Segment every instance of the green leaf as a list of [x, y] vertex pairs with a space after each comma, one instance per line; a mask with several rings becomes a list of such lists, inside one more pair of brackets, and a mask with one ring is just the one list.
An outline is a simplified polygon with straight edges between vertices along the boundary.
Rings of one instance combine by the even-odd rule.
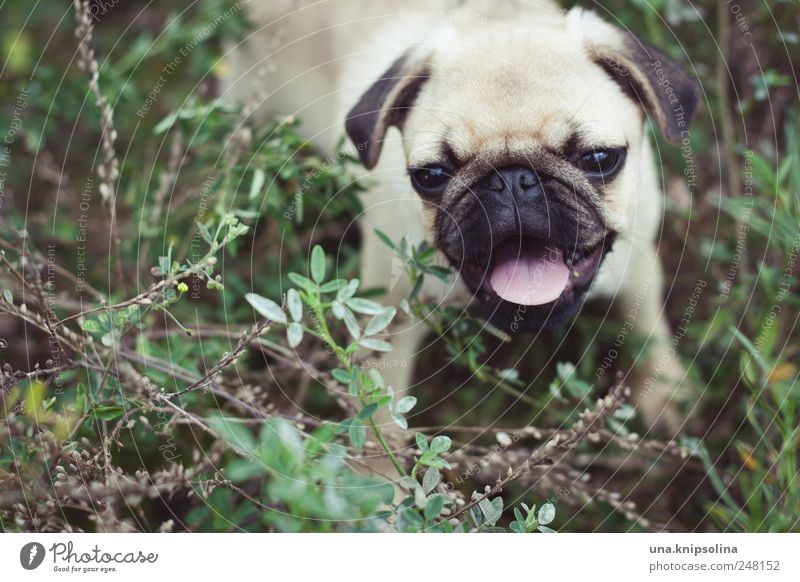
[[359, 393], [359, 376], [356, 370], [354, 368], [348, 387], [348, 393], [352, 396], [357, 396]]
[[[369, 377], [372, 382], [378, 387], [382, 388], [386, 388], [385, 381], [383, 377], [379, 371], [374, 368], [370, 368], [368, 372]], [[387, 391], [389, 396], [393, 397], [394, 394], [392, 389], [389, 387]]]
[[264, 171], [259, 168], [255, 168], [253, 174], [253, 178], [249, 194], [249, 199], [252, 200], [256, 199], [259, 195], [263, 187], [265, 180], [266, 175]]
[[393, 306], [382, 309], [382, 310], [371, 318], [367, 325], [364, 333], [368, 336], [376, 334], [384, 330], [389, 325], [396, 315], [396, 310]]
[[418, 461], [421, 465], [429, 467], [444, 468], [449, 468], [450, 464], [446, 461], [438, 456], [437, 452], [430, 450], [423, 452]]
[[172, 112], [163, 119], [157, 123], [153, 130], [154, 135], [158, 135], [164, 132], [170, 128], [175, 122], [178, 118], [178, 112]]
[[125, 411], [125, 409], [119, 406], [98, 406], [91, 410], [88, 417], [100, 420], [110, 421], [123, 415]]
[[366, 438], [366, 428], [360, 420], [353, 420], [350, 425], [348, 433], [352, 447], [356, 449], [360, 449], [363, 448]]
[[290, 348], [294, 348], [298, 346], [301, 342], [303, 338], [304, 332], [303, 326], [299, 323], [295, 322], [291, 322], [287, 327], [287, 341]]
[[25, 394], [25, 414], [30, 418], [35, 418], [38, 411], [42, 409], [42, 402], [47, 392], [47, 386], [38, 381], [30, 382], [30, 386]]
[[408, 429], [408, 424], [407, 420], [403, 417], [395, 413], [391, 413], [392, 420], [393, 420], [397, 426], [404, 430]]
[[379, 398], [376, 402], [376, 403], [379, 407], [383, 407], [388, 405], [390, 404], [392, 400], [392, 396], [387, 394]]
[[424, 509], [427, 503], [426, 497], [421, 487], [417, 484], [413, 491], [414, 495], [414, 502], [416, 506], [420, 509]]
[[287, 276], [291, 282], [302, 290], [312, 290], [317, 288], [317, 285], [309, 279], [304, 276], [297, 273], [290, 272]]
[[4, 289], [3, 293], [3, 297], [7, 303], [12, 304], [13, 304], [13, 297], [12, 292], [8, 289]]
[[267, 420], [264, 424], [260, 433], [262, 448], [276, 448], [286, 452], [291, 456], [293, 462], [302, 463], [305, 459], [305, 448], [302, 435], [296, 427], [286, 419], [273, 417]]
[[628, 404], [622, 404], [617, 410], [612, 413], [613, 417], [622, 422], [626, 422], [634, 420], [636, 416], [636, 409], [632, 405]]
[[262, 475], [266, 472], [265, 466], [256, 460], [237, 458], [227, 464], [225, 470], [225, 474], [227, 478], [236, 483], [243, 482]]
[[80, 323], [81, 328], [88, 333], [96, 333], [102, 330], [99, 324], [96, 320], [88, 319], [90, 320], [85, 320]]
[[423, 263], [426, 262], [433, 257], [436, 251], [435, 247], [429, 245], [428, 241], [423, 241], [414, 249], [412, 249], [412, 254], [416, 260]]
[[344, 301], [351, 298], [356, 292], [360, 284], [359, 279], [353, 279], [339, 290], [337, 293], [336, 299], [343, 302]]
[[417, 398], [412, 396], [405, 396], [398, 401], [395, 406], [395, 412], [402, 414], [408, 413], [415, 406], [417, 402]]
[[432, 441], [430, 446], [430, 450], [438, 453], [442, 453], [447, 452], [450, 448], [452, 444], [451, 439], [447, 436], [441, 435], [435, 437]]
[[740, 330], [733, 326], [729, 326], [734, 336], [746, 349], [751, 357], [758, 365], [763, 373], [768, 372], [771, 368], [764, 360], [759, 349], [755, 347], [751, 341], [741, 332]]
[[320, 245], [315, 245], [311, 254], [311, 262], [310, 266], [312, 279], [317, 283], [321, 283], [324, 281], [326, 272], [326, 259], [324, 251]]
[[423, 490], [427, 494], [434, 490], [438, 484], [441, 478], [441, 475], [438, 469], [432, 467], [427, 469], [424, 475], [422, 483]]
[[391, 249], [397, 252], [397, 247], [389, 237], [385, 233], [378, 229], [374, 229], [375, 234], [377, 235], [379, 239]]
[[171, 268], [170, 258], [166, 256], [158, 256], [158, 264], [159, 264], [158, 268], [162, 276], [168, 276]]
[[378, 407], [377, 403], [372, 403], [367, 405], [359, 411], [359, 418], [366, 420], [370, 418], [377, 411]]
[[353, 313], [348, 309], [343, 307], [342, 316], [343, 314], [343, 320], [351, 336], [357, 341], [361, 338], [361, 331], [357, 321]]
[[440, 494], [435, 494], [429, 497], [425, 505], [424, 514], [426, 519], [429, 520], [437, 518], [443, 509], [444, 503], [444, 497]]
[[429, 450], [425, 435], [419, 432], [415, 433], [415, 439], [417, 446], [420, 450], [424, 452]]
[[448, 278], [452, 275], [452, 272], [449, 268], [438, 266], [433, 265], [426, 267], [426, 271], [438, 278], [444, 282], [447, 282]]
[[86, 387], [83, 383], [79, 383], [76, 389], [75, 412], [79, 417], [83, 415], [87, 408], [88, 400]]
[[332, 370], [331, 374], [334, 379], [340, 383], [346, 385], [350, 384], [351, 380], [351, 374], [346, 370], [339, 368], [337, 368]]
[[274, 322], [284, 324], [287, 322], [286, 316], [281, 308], [276, 302], [253, 293], [248, 293], [245, 297], [248, 302], [255, 310], [267, 319]]
[[346, 305], [351, 309], [356, 312], [368, 315], [375, 315], [381, 312], [384, 308], [378, 303], [362, 298], [350, 298], [345, 301]]
[[205, 224], [198, 221], [195, 226], [200, 233], [202, 239], [209, 245], [213, 243], [214, 239], [208, 228]]
[[345, 316], [344, 312], [346, 308], [343, 303], [335, 299], [331, 304], [331, 310], [333, 314], [337, 319], [342, 320]]
[[390, 352], [393, 348], [392, 344], [384, 341], [372, 338], [364, 338], [359, 341], [359, 345], [367, 349], [382, 352]]
[[303, 316], [303, 306], [302, 301], [298, 292], [296, 289], [290, 289], [287, 293], [287, 305], [292, 319], [297, 322], [301, 321]]
[[412, 317], [412, 319], [414, 318], [412, 310], [409, 301], [405, 298], [401, 300], [399, 305], [402, 310], [408, 315]]
[[551, 523], [555, 517], [555, 508], [553, 504], [549, 503], [545, 503], [539, 508], [537, 519], [540, 525], [545, 525]]
[[322, 293], [331, 293], [336, 292], [346, 285], [347, 281], [344, 279], [337, 279], [327, 282], [319, 288]]
[[351, 425], [354, 419], [348, 418], [342, 421], [336, 425], [334, 430], [335, 434], [343, 434], [348, 432]]
[[540, 525], [536, 528], [542, 533], [556, 533], [556, 531], [548, 527], [541, 525]]
[[524, 525], [525, 520], [521, 512], [517, 507], [513, 508], [513, 512], [516, 520]]
[[234, 447], [251, 454], [257, 449], [257, 443], [254, 437], [246, 426], [233, 419], [229, 419], [220, 415], [215, 415], [208, 418], [208, 423], [215, 432], [219, 435], [221, 439]]
[[[478, 506], [485, 519], [486, 523], [493, 526], [499, 520], [502, 515], [502, 498], [498, 497], [491, 501], [486, 498], [482, 499], [479, 503]], [[495, 502], [499, 500], [499, 504]]]

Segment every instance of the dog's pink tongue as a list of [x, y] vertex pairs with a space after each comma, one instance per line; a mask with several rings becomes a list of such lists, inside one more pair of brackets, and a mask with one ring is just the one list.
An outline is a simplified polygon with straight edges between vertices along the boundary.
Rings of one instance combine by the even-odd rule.
[[548, 247], [529, 250], [520, 248], [516, 243], [499, 249], [496, 259], [496, 264], [490, 276], [490, 282], [495, 292], [504, 300], [521, 305], [542, 305], [556, 300], [566, 287], [569, 277], [569, 270], [563, 261], [562, 251], [556, 248]]

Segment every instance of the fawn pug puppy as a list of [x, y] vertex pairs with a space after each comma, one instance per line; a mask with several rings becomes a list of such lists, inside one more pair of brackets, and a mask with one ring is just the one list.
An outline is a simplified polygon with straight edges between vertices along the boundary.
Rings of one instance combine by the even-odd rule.
[[[662, 191], [648, 132], [648, 113], [659, 131], [673, 143], [686, 138], [688, 125], [699, 100], [698, 84], [665, 54], [580, 7], [564, 12], [551, 0], [437, 0], [433, 1], [335, 0], [316, 2], [263, 0], [251, 2], [248, 10], [258, 29], [232, 52], [233, 69], [226, 89], [242, 102], [258, 101], [257, 117], [278, 113], [299, 115], [308, 137], [332, 154], [344, 130], [364, 163], [360, 178], [369, 189], [363, 196], [364, 214], [359, 218], [363, 234], [362, 283], [387, 289], [386, 303], [395, 305], [410, 291], [403, 282], [393, 286], [393, 253], [373, 233], [378, 228], [394, 239], [429, 240], [461, 277], [449, 285], [430, 279], [422, 292], [430, 300], [464, 302], [477, 298], [488, 321], [508, 331], [530, 333], [567, 324], [590, 296], [614, 300], [626, 338], [649, 336], [649, 349], [628, 345], [634, 356], [646, 353], [628, 379], [645, 422], [662, 422], [675, 411], [667, 405], [684, 373], [672, 348], [662, 303], [663, 277], [655, 242], [662, 214]], [[399, 323], [388, 358], [411, 363], [426, 331], [423, 322]], [[387, 364], [386, 372], [396, 391], [410, 388], [411, 367]]]

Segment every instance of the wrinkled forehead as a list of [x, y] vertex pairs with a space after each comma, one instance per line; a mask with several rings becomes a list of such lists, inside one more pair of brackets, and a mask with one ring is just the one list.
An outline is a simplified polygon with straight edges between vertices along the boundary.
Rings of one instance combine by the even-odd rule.
[[444, 144], [460, 157], [466, 157], [487, 149], [508, 150], [535, 145], [556, 151], [579, 136], [586, 145], [623, 146], [641, 130], [641, 119], [636, 106], [592, 59], [581, 42], [562, 31], [532, 29], [505, 34], [479, 33], [469, 38], [454, 36], [438, 46], [431, 58], [431, 77], [420, 93], [405, 128], [410, 162], [421, 163], [436, 160], [437, 148]]

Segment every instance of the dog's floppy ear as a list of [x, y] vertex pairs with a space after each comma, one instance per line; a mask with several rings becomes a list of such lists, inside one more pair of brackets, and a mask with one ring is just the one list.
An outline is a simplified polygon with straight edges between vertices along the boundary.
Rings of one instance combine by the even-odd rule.
[[600, 66], [622, 87], [623, 91], [646, 109], [656, 122], [663, 135], [674, 144], [679, 142], [699, 104], [700, 88], [696, 81], [676, 62], [658, 49], [640, 40], [632, 33], [623, 31], [605, 22], [593, 13], [574, 9], [568, 17], [578, 21], [592, 59]]
[[374, 168], [379, 158], [386, 132], [391, 125], [400, 128], [413, 105], [420, 88], [430, 75], [428, 59], [420, 57], [412, 49], [395, 61], [391, 66], [362, 96], [348, 114], [345, 124], [347, 134], [356, 146], [362, 162], [369, 169]]

